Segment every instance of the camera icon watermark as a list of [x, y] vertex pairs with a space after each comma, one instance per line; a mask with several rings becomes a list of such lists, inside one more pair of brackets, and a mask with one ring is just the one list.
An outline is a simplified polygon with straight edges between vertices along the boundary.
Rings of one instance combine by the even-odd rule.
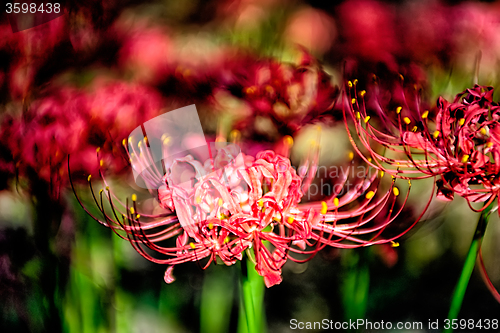
[[187, 230], [195, 224], [206, 221], [211, 216], [211, 212], [216, 208], [223, 212], [229, 201], [240, 202], [248, 193], [248, 184], [241, 176], [238, 170], [245, 167], [244, 157], [239, 146], [233, 143], [225, 142], [207, 142], [200, 121], [195, 105], [191, 105], [179, 109], [173, 110], [149, 120], [132, 131], [125, 143], [131, 161], [135, 183], [142, 188], [150, 190], [157, 190], [161, 188], [168, 188], [181, 225]]

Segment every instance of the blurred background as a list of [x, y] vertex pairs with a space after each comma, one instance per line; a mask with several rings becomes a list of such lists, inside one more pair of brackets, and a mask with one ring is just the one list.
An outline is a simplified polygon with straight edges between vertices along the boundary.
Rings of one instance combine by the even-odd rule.
[[[143, 259], [129, 244], [89, 217], [81, 208], [69, 184], [68, 163], [72, 170], [76, 193], [91, 211], [98, 214], [86, 182], [88, 175], [98, 176], [97, 147], [116, 194], [130, 195], [131, 171], [121, 149], [122, 142], [136, 126], [166, 111], [195, 103], [206, 135], [237, 133], [249, 147], [274, 148], [286, 134], [295, 138], [290, 158], [295, 166], [308, 154], [310, 138], [316, 137], [315, 126], [322, 123], [319, 164], [328, 167], [345, 164], [351, 147], [344, 127], [340, 91], [344, 78], [356, 79], [366, 87], [374, 77], [381, 82], [380, 98], [389, 106], [395, 95], [389, 87], [399, 86], [407, 94], [420, 96], [423, 105], [433, 109], [439, 95], [449, 100], [474, 83], [498, 87], [500, 63], [500, 3], [464, 1], [291, 1], [281, 0], [201, 1], [75, 0], [60, 3], [65, 15], [35, 27], [13, 33], [12, 18], [2, 9], [0, 29], [0, 329], [7, 332], [246, 332], [239, 324], [238, 267], [212, 266], [204, 272], [194, 262], [176, 266], [176, 281], [168, 286], [163, 280], [165, 268]], [[421, 222], [399, 241], [400, 247], [384, 245], [352, 250], [326, 249], [306, 264], [287, 263], [283, 270], [283, 283], [265, 290], [263, 305], [269, 332], [289, 332], [292, 317], [300, 321], [363, 319], [386, 322], [444, 320], [479, 217], [458, 196], [451, 203], [433, 202]], [[490, 294], [476, 268], [467, 291], [459, 318], [472, 319], [498, 318], [500, 306]], [[494, 284], [500, 287], [500, 229], [496, 212], [488, 227], [483, 246], [484, 262]], [[416, 184], [398, 224], [416, 219], [431, 192], [432, 181]], [[285, 88], [289, 101], [274, 104], [274, 93]], [[263, 99], [254, 92], [263, 85], [270, 95]], [[317, 193], [305, 196], [316, 199]]]

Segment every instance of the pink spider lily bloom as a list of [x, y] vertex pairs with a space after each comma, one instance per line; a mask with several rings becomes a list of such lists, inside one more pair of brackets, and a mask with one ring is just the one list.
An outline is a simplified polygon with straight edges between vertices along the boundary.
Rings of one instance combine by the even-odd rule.
[[[409, 190], [401, 207], [395, 205], [400, 190], [395, 186], [396, 179], [386, 188], [379, 187], [380, 177], [377, 173], [367, 175], [345, 193], [335, 192], [323, 202], [301, 203], [303, 186], [313, 168], [301, 168], [298, 175], [288, 159], [271, 151], [264, 151], [257, 154], [256, 158], [242, 154], [232, 161], [228, 160], [224, 154], [220, 154], [202, 164], [190, 155], [174, 160], [161, 180], [157, 195], [160, 206], [170, 209], [163, 214], [147, 214], [138, 212], [137, 198], [132, 195], [132, 205], [119, 201], [108, 188], [99, 192], [99, 197], [92, 191], [96, 202], [105, 219], [101, 223], [113, 228], [121, 237], [129, 239], [136, 250], [147, 259], [157, 263], [170, 265], [165, 274], [165, 282], [173, 282], [173, 266], [190, 261], [202, 263], [203, 269], [218, 261], [230, 266], [243, 258], [243, 251], [256, 263], [256, 270], [263, 277], [267, 288], [282, 282], [281, 269], [288, 259], [298, 262], [305, 262], [326, 246], [349, 248], [392, 242], [411, 228], [418, 219], [403, 231], [392, 232], [388, 237], [385, 233], [401, 211], [409, 195]], [[110, 203], [111, 214], [103, 206], [104, 195]], [[168, 239], [176, 241], [169, 246], [164, 245]], [[127, 213], [119, 214], [119, 206]], [[152, 256], [151, 250], [158, 255], [163, 257]]]
[[[242, 258], [244, 251], [253, 252], [249, 257], [256, 262], [256, 271], [262, 276], [268, 287], [281, 282], [281, 269], [287, 259], [287, 250], [292, 241], [286, 236], [294, 233], [289, 230], [300, 224], [292, 224], [291, 213], [302, 197], [300, 178], [290, 164], [289, 160], [270, 151], [265, 151], [258, 154], [256, 158], [242, 154], [232, 163], [227, 165], [222, 169], [214, 169], [214, 164], [225, 162], [216, 159], [206, 161], [203, 165], [190, 155], [175, 160], [163, 178], [163, 182], [158, 191], [158, 198], [161, 206], [174, 209], [177, 217], [168, 212], [161, 216], [157, 215], [138, 213], [134, 196], [132, 206], [121, 202], [107, 189], [105, 194], [112, 208], [113, 214], [107, 214], [102, 203], [104, 191], [100, 191], [100, 201], [94, 193], [99, 208], [105, 217], [104, 221], [94, 218], [104, 224], [114, 229], [123, 238], [127, 237], [138, 252], [151, 261], [172, 266], [189, 261], [199, 262], [205, 258], [204, 269], [214, 262], [220, 261], [227, 265], [231, 265]], [[188, 168], [200, 175], [193, 187], [187, 186], [185, 181], [175, 179], [184, 177]], [[158, 244], [175, 236], [175, 246], [165, 247]], [[148, 248], [166, 257], [161, 259], [151, 256], [143, 247]], [[165, 282], [173, 282], [172, 268], [166, 270]], [[117, 215], [118, 205], [126, 210], [127, 214]], [[126, 234], [120, 234], [121, 229]], [[175, 201], [175, 207], [171, 204]]]
[[[500, 129], [497, 122], [500, 118], [499, 105], [492, 100], [493, 88], [475, 85], [472, 89], [459, 93], [451, 103], [439, 97], [434, 121], [429, 121], [429, 111], [424, 111], [413, 118], [403, 116], [404, 107], [396, 107], [398, 131], [394, 134], [378, 130], [370, 124], [363, 98], [352, 98], [351, 114], [355, 120], [356, 131], [364, 147], [368, 149], [373, 160], [372, 165], [397, 177], [406, 178], [416, 178], [439, 177], [436, 183], [438, 187], [437, 194], [440, 199], [452, 200], [455, 192], [469, 201], [467, 203], [488, 201], [484, 208], [497, 197], [500, 189], [499, 173], [500, 167], [496, 162], [500, 156], [498, 149]], [[406, 154], [405, 158], [400, 159], [388, 157], [375, 151], [371, 146], [381, 145], [389, 151]]]

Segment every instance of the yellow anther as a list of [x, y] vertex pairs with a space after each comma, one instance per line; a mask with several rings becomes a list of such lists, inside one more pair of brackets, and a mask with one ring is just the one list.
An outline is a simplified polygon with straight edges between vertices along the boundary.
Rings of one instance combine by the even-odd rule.
[[92, 177], [90, 174], [88, 177], [88, 178], [89, 183]]
[[96, 152], [99, 153], [100, 151], [100, 147], [98, 147], [97, 149], [96, 147]]
[[459, 125], [461, 126], [464, 125], [465, 121], [464, 117], [463, 119], [462, 117], [459, 121]]
[[224, 240], [224, 244], [230, 243], [228, 242], [230, 241], [229, 237], [226, 237]]
[[334, 205], [338, 207], [339, 205], [339, 199], [338, 198], [334, 198], [333, 203]]
[[393, 187], [393, 192], [394, 196], [399, 196], [399, 192], [400, 193], [398, 188], [397, 187]]
[[235, 129], [233, 129], [229, 134], [230, 139], [234, 141], [235, 140], [239, 139], [241, 135], [240, 131], [239, 131]]
[[102, 167], [104, 163], [105, 162], [101, 159], [99, 163], [101, 167]]
[[437, 129], [433, 134], [433, 136], [436, 140], [437, 139], [440, 133]]
[[142, 216], [139, 214], [135, 217], [138, 219]]
[[358, 83], [358, 79], [356, 79], [353, 81], [353, 85], [356, 85]]
[[468, 161], [469, 157], [470, 156], [466, 154], [466, 156], [465, 154], [462, 158], [462, 163], [466, 163]]
[[256, 92], [257, 90], [257, 88], [253, 86], [249, 87], [248, 86], [245, 90], [245, 93], [248, 94], [252, 94]]
[[418, 126], [414, 126], [412, 129], [412, 132], [416, 132], [418, 128], [416, 127]]
[[290, 225], [291, 224], [294, 222], [294, 217], [293, 216], [289, 216], [287, 219], [287, 221]]
[[99, 192], [99, 194], [102, 194], [103, 190], [102, 188]]
[[105, 190], [106, 189], [108, 192], [109, 190], [109, 186], [106, 186]]
[[322, 201], [321, 204], [322, 208], [321, 209], [321, 214], [326, 214], [328, 210], [328, 207], [325, 201]]
[[364, 119], [364, 122], [367, 123], [368, 123], [369, 119], [370, 121], [370, 116], [366, 116]]
[[134, 215], [135, 211], [134, 207], [130, 207], [130, 211], [132, 215], [133, 213]]
[[348, 81], [348, 86], [351, 87], [353, 86], [351, 81]]
[[125, 146], [126, 146], [127, 140], [125, 139], [122, 140], [122, 145]]
[[372, 162], [372, 158], [370, 157], [368, 157], [367, 160], [368, 162]]
[[411, 121], [408, 117], [404, 117], [403, 119], [406, 124], [408, 125], [412, 122]]
[[379, 171], [379, 176], [381, 179], [384, 175], [384, 171]]
[[370, 191], [366, 194], [365, 198], [366, 196], [366, 199], [370, 199], [373, 198], [373, 197], [375, 193], [374, 191]]
[[391, 247], [398, 247], [401, 245], [397, 242], [391, 241]]
[[261, 212], [264, 213], [265, 213], [266, 209], [266, 207], [262, 207]]
[[349, 160], [353, 160], [354, 156], [354, 154], [352, 151], [348, 153], [348, 156]]
[[195, 201], [197, 204], [201, 203], [202, 199], [201, 201], [201, 197], [197, 197], [196, 196]]
[[359, 119], [361, 118], [360, 112], [356, 112], [356, 118]]
[[367, 91], [363, 90], [359, 92], [359, 96], [362, 98], [365, 96], [366, 92]]
[[138, 148], [141, 148], [142, 144], [142, 140], [138, 142]]
[[399, 114], [401, 112], [402, 108], [401, 106], [398, 106], [396, 110], [396, 113]]
[[214, 224], [210, 223], [209, 222], [208, 227], [211, 231], [213, 229], [213, 225]]
[[144, 138], [144, 143], [147, 144], [148, 143], [148, 139], [146, 135]]
[[493, 142], [489, 141], [491, 142], [486, 143], [486, 148], [491, 148], [493, 146]]
[[137, 195], [136, 194], [132, 194], [132, 200], [135, 201], [137, 200]]
[[400, 79], [403, 80], [404, 80], [404, 78], [402, 74], [399, 74]]
[[218, 203], [219, 206], [222, 206], [223, 205], [223, 201], [222, 198], [219, 198]]
[[351, 99], [351, 104], [355, 104], [356, 103], [356, 99], [354, 98]]
[[411, 186], [411, 181], [412, 180], [408, 179], [408, 185]]
[[263, 207], [264, 203], [262, 199], [260, 199], [257, 201], [257, 205], [261, 207]]
[[285, 145], [286, 143], [288, 146], [292, 146], [294, 142], [293, 138], [291, 136], [287, 135], [284, 138]]
[[194, 243], [192, 242], [190, 242], [189, 245], [192, 249], [195, 249], [196, 247]]
[[426, 119], [428, 116], [429, 112], [427, 109], [422, 115], [422, 119]]
[[483, 136], [487, 134], [487, 132], [485, 128], [484, 127], [480, 129], [480, 132]]

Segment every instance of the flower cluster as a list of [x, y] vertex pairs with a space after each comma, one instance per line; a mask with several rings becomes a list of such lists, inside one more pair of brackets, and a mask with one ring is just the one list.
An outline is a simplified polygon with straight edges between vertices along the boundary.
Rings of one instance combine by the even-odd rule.
[[42, 98], [32, 103], [22, 119], [14, 118], [9, 125], [9, 135], [1, 135], [0, 140], [16, 164], [16, 174], [27, 177], [35, 177], [54, 185], [54, 195], [58, 193], [59, 184], [67, 183], [67, 163], [68, 155], [72, 154], [71, 161], [73, 170], [88, 174], [96, 170], [95, 150], [99, 147], [105, 147], [107, 152], [101, 154], [102, 163], [112, 166], [116, 172], [126, 166], [124, 157], [113, 154], [115, 138], [125, 136], [139, 123], [158, 114], [162, 106], [160, 96], [146, 87], [121, 83], [99, 83], [94, 86], [95, 92], [87, 92], [72, 88], [55, 89]]
[[[302, 52], [302, 57], [298, 64], [289, 64], [270, 59], [257, 59], [253, 57], [235, 58], [226, 61], [225, 70], [221, 70], [220, 85], [215, 93], [216, 106], [226, 111], [229, 98], [241, 100], [242, 104], [235, 113], [236, 120], [232, 127], [246, 134], [251, 128], [259, 130], [259, 119], [269, 119], [275, 132], [279, 132], [282, 135], [291, 135], [304, 125], [325, 116], [333, 110], [338, 94], [338, 88], [331, 83], [331, 78], [309, 54]], [[268, 126], [264, 132], [271, 132]]]
[[[486, 207], [497, 197], [499, 190], [499, 176], [500, 167], [497, 162], [500, 155], [498, 149], [500, 134], [499, 121], [500, 117], [499, 104], [493, 101], [493, 88], [477, 85], [458, 94], [452, 102], [439, 98], [435, 112], [428, 111], [410, 112], [408, 106], [396, 108], [395, 113], [397, 120], [393, 127], [393, 131], [381, 131], [372, 126], [372, 121], [366, 111], [364, 100], [365, 91], [359, 94], [362, 98], [352, 98], [351, 114], [355, 120], [357, 134], [373, 160], [372, 165], [397, 177], [408, 178], [418, 178], [437, 177], [437, 197], [446, 200], [452, 200], [455, 193], [465, 198], [469, 202], [487, 202]], [[355, 89], [351, 89], [351, 96], [355, 93]]]

